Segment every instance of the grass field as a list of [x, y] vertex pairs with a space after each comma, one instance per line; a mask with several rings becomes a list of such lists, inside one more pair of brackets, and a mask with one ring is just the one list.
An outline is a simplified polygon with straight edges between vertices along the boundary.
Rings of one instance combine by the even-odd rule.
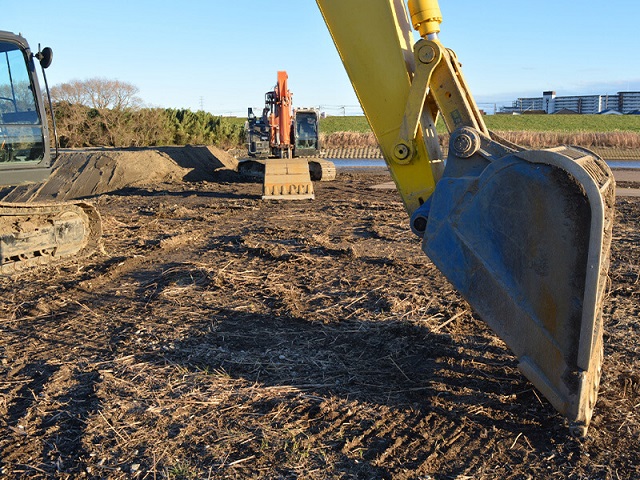
[[492, 115], [484, 117], [488, 127], [492, 130], [507, 131], [528, 131], [569, 133], [592, 132], [602, 133], [619, 131], [640, 133], [640, 115], [634, 115], [517, 115]]
[[[525, 131], [571, 133], [592, 132], [615, 132], [615, 131], [640, 133], [640, 116], [630, 115], [625, 116], [611, 115], [491, 115], [483, 117], [489, 129], [499, 131]], [[330, 116], [321, 120], [320, 130], [327, 134], [344, 131], [361, 132], [367, 132], [371, 130], [364, 116]], [[438, 122], [438, 133], [445, 133], [444, 123]]]
[[[487, 127], [510, 141], [526, 147], [535, 148], [549, 147], [564, 144], [592, 147], [640, 149], [640, 116], [634, 115], [619, 116], [615, 115], [490, 115], [484, 117]], [[332, 116], [321, 119], [320, 125], [321, 136], [324, 147], [356, 147], [375, 146], [377, 143], [364, 116]], [[444, 124], [440, 121], [437, 126], [443, 145], [448, 142]], [[233, 123], [244, 124], [244, 118], [230, 118]]]
[[[569, 133], [590, 132], [612, 132], [616, 131], [640, 133], [640, 115], [489, 115], [484, 117], [487, 126], [492, 130], [501, 131], [524, 131]], [[327, 134], [346, 131], [357, 132], [369, 132], [370, 128], [364, 116], [331, 116], [321, 119], [320, 130]], [[236, 117], [229, 117], [230, 122], [243, 126], [246, 118]], [[444, 134], [445, 130], [443, 122], [438, 122], [438, 131]]]

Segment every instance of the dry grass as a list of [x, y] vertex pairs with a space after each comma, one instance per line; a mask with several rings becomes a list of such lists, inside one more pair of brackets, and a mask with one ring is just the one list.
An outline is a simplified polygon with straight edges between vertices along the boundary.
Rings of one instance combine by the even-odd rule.
[[321, 133], [320, 136], [321, 143], [324, 148], [334, 148], [357, 147], [374, 147], [378, 145], [375, 135], [371, 132], [356, 132], [346, 131], [344, 132], [337, 132], [329, 134], [325, 134]]
[[640, 391], [638, 329], [639, 222], [637, 200], [619, 201], [611, 264], [612, 284], [606, 313], [605, 374], [589, 440], [573, 440], [550, 405], [534, 392], [503, 343], [482, 324], [420, 249], [419, 241], [410, 233], [403, 207], [395, 192], [365, 188], [388, 180], [388, 175], [341, 173], [335, 182], [318, 182], [315, 202], [262, 202], [259, 183], [239, 182], [168, 184], [94, 198], [104, 218], [105, 254], [47, 270], [47, 275], [26, 272], [16, 279], [0, 278], [4, 302], [0, 306], [0, 478], [50, 479], [241, 479], [450, 478], [640, 478], [638, 441]]
[[640, 148], [640, 133], [628, 132], [581, 132], [577, 133], [547, 132], [509, 131], [498, 131], [497, 134], [512, 142], [526, 147], [537, 148], [551, 147], [561, 145], [575, 145], [585, 147], [602, 147], [625, 148]]
[[[586, 147], [625, 148], [631, 149], [640, 148], [640, 133], [619, 131], [611, 132], [579, 132], [575, 133], [555, 132], [508, 131], [496, 131], [496, 133], [509, 141], [525, 147], [534, 148], [543, 148], [561, 145], [574, 145]], [[329, 149], [334, 148], [367, 147], [377, 146], [377, 141], [372, 132], [337, 132], [329, 134], [321, 134], [321, 140], [323, 147]], [[448, 134], [439, 134], [441, 146], [446, 147], [448, 143]]]

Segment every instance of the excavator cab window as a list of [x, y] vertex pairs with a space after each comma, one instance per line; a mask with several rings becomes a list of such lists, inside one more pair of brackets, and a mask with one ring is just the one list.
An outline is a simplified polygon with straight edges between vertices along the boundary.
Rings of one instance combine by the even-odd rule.
[[0, 43], [0, 163], [15, 162], [40, 162], [44, 156], [44, 137], [42, 123], [36, 104], [36, 97], [29, 69], [33, 69], [33, 64], [18, 45], [6, 41]]
[[316, 148], [318, 135], [317, 120], [317, 115], [313, 113], [298, 112], [296, 115], [296, 148]]

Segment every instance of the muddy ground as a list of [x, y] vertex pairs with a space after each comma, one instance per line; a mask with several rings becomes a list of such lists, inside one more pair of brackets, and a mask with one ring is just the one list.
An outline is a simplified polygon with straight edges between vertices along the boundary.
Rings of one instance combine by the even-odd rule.
[[640, 198], [619, 198], [612, 253], [610, 298], [605, 309], [605, 362], [601, 391], [588, 439], [572, 439], [562, 418], [516, 369], [517, 361], [471, 310], [423, 254], [411, 231], [396, 191], [366, 188], [390, 180], [384, 171], [342, 172], [332, 183], [316, 183], [316, 200], [284, 203], [260, 201], [261, 186], [227, 173], [121, 189], [92, 198], [103, 216], [104, 250], [90, 257], [0, 280], [0, 478], [70, 478], [441, 479], [640, 478], [640, 365], [638, 341], [640, 305]]

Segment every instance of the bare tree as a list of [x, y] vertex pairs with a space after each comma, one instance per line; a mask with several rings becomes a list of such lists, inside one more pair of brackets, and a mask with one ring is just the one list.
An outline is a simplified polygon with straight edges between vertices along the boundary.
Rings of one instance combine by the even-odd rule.
[[120, 81], [96, 77], [85, 80], [75, 80], [52, 87], [51, 91], [52, 99], [57, 103], [67, 103], [73, 105], [80, 105], [99, 110], [109, 109], [114, 110], [121, 110], [141, 107], [142, 101], [137, 95], [139, 89], [135, 86], [129, 83]]
[[137, 95], [138, 88], [126, 82], [101, 78], [93, 78], [81, 81], [75, 80], [52, 87], [51, 93], [60, 143], [63, 147], [70, 148], [92, 146], [111, 146], [118, 147], [181, 144], [190, 143], [228, 145], [237, 145], [243, 136], [242, 128], [205, 112], [193, 112], [184, 109], [178, 110], [145, 107]]

